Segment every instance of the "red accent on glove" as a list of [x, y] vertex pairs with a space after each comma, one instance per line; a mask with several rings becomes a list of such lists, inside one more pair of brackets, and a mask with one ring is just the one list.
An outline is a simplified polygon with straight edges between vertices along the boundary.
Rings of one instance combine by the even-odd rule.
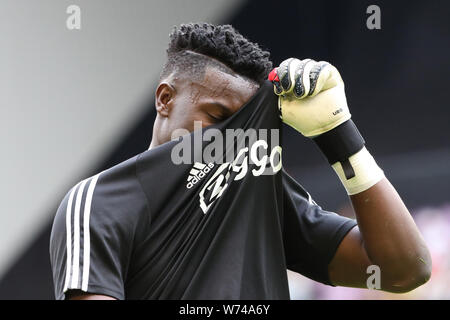
[[269, 73], [268, 78], [268, 80], [272, 82], [278, 82], [280, 81], [277, 73], [277, 68], [275, 68]]

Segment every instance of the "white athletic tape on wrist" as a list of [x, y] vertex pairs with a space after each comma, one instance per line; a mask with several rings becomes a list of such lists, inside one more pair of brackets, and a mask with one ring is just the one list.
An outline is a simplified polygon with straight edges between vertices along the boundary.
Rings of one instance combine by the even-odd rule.
[[346, 190], [349, 195], [357, 194], [368, 189], [384, 178], [384, 172], [377, 164], [372, 156], [364, 146], [359, 152], [349, 157], [349, 161], [355, 173], [354, 177], [347, 180], [345, 176], [344, 171], [340, 162], [335, 162], [332, 166], [339, 177]]

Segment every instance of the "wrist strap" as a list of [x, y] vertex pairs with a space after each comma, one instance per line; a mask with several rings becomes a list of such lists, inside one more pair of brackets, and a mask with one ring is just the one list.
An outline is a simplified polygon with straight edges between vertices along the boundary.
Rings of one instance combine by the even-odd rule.
[[365, 147], [365, 142], [353, 121], [349, 119], [337, 127], [314, 138], [313, 139], [325, 156], [339, 177], [346, 190], [349, 195], [356, 194], [368, 189], [381, 180], [384, 176], [384, 172], [379, 168], [374, 159]]
[[354, 176], [354, 171], [348, 161], [349, 157], [355, 154], [363, 148], [365, 144], [364, 140], [353, 121], [349, 119], [335, 128], [312, 139], [317, 145], [325, 156], [330, 164], [333, 164], [337, 162], [341, 162], [344, 168], [344, 172], [349, 179]]
[[347, 159], [348, 162], [353, 171], [353, 177], [347, 178], [345, 173], [344, 164], [339, 161], [331, 165], [339, 177], [346, 190], [349, 195], [357, 194], [368, 189], [384, 178], [384, 172], [379, 167], [372, 156], [364, 146], [361, 150]]

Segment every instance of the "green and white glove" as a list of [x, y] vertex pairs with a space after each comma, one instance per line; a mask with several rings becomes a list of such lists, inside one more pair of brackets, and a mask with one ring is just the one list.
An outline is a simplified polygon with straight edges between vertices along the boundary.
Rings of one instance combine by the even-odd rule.
[[274, 91], [279, 97], [278, 104], [283, 122], [289, 125], [306, 137], [313, 139], [324, 154], [338, 175], [349, 195], [355, 194], [366, 190], [381, 180], [385, 175], [365, 147], [365, 142], [352, 120], [347, 103], [343, 81], [337, 69], [329, 63], [324, 61], [317, 62], [311, 59], [300, 60], [295, 58], [289, 58], [283, 62], [269, 74], [269, 79], [274, 85]]

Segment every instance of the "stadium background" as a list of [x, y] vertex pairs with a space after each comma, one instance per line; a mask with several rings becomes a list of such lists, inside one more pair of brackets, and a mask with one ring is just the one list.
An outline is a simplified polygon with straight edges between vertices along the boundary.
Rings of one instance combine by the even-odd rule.
[[[411, 210], [431, 249], [433, 258], [433, 276], [426, 285], [406, 295], [393, 295], [373, 291], [324, 287], [291, 272], [290, 277], [291, 295], [295, 299], [410, 298], [450, 299], [450, 142], [449, 69], [450, 45], [448, 40], [450, 1], [382, 1], [220, 0], [170, 1], [2, 0], [0, 7], [0, 132], [1, 149], [0, 166], [2, 180], [0, 186], [0, 299], [54, 299], [48, 252], [51, 223], [58, 204], [68, 189], [77, 181], [145, 150], [150, 142], [154, 115], [153, 94], [164, 56], [167, 37], [173, 25], [191, 21], [230, 23], [246, 36], [270, 51], [275, 65], [290, 56], [330, 61], [338, 67], [343, 77], [352, 114], [370, 149]], [[345, 192], [322, 156], [311, 142], [287, 127], [284, 139], [284, 167], [307, 188], [321, 206], [352, 217]], [[68, 30], [65, 23], [68, 16], [66, 9], [71, 3], [81, 7], [81, 30]], [[366, 9], [371, 3], [381, 7], [381, 30], [368, 30]]]

